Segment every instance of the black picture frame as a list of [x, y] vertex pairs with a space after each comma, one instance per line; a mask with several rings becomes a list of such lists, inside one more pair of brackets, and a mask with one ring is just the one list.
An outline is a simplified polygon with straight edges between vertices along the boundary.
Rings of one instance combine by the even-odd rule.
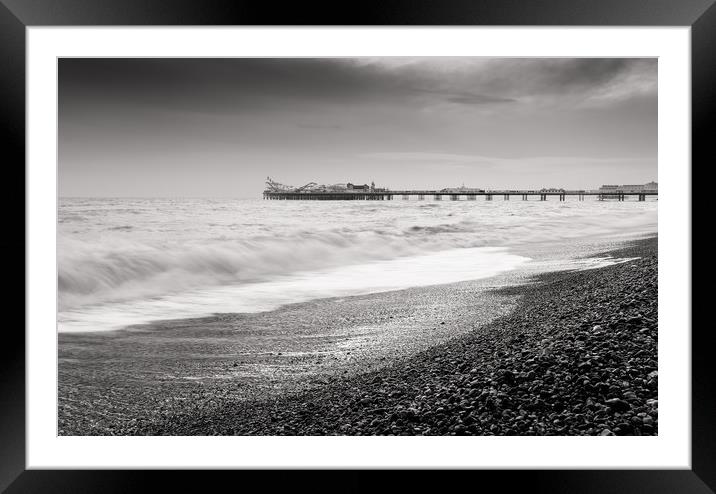
[[[30, 26], [245, 25], [414, 25], [659, 26], [691, 26], [692, 54], [692, 162], [705, 169], [710, 154], [716, 101], [716, 0], [447, 0], [395, 0], [376, 2], [287, 2], [279, 6], [269, 1], [217, 0], [0, 0], [0, 106], [5, 178], [4, 199], [11, 212], [6, 215], [6, 231], [0, 244], [6, 267], [14, 276], [5, 282], [11, 288], [4, 300], [9, 313], [17, 314], [25, 296], [25, 269], [20, 283], [20, 259], [25, 259], [25, 216], [16, 212], [25, 202], [25, 29]], [[450, 481], [467, 481], [483, 487], [483, 482], [499, 482], [501, 489], [526, 488], [538, 492], [661, 492], [704, 493], [716, 491], [716, 388], [711, 361], [711, 327], [692, 324], [692, 470], [480, 471], [456, 473]], [[152, 482], [160, 481], [167, 490], [175, 482], [185, 491], [194, 487], [207, 488], [206, 475], [183, 472], [119, 471], [42, 471], [25, 469], [25, 339], [19, 322], [4, 326], [0, 354], [0, 492], [124, 492], [154, 489]], [[320, 484], [311, 482], [313, 491], [327, 489], [349, 491], [375, 487], [374, 472], [351, 471], [337, 479], [338, 472], [324, 472]], [[415, 472], [401, 480], [401, 490], [427, 486], [423, 473]], [[281, 479], [300, 487], [306, 478], [305, 471]], [[705, 206], [706, 199], [694, 196], [690, 199], [693, 212]], [[212, 473], [212, 482], [219, 482], [232, 472]], [[261, 473], [241, 472], [243, 484]]]

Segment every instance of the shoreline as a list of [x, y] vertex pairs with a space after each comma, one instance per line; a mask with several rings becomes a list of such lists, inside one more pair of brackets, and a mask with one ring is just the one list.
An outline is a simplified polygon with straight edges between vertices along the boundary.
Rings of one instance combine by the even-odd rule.
[[383, 366], [325, 378], [290, 393], [254, 400], [217, 392], [215, 388], [202, 390], [176, 389], [176, 398], [159, 404], [154, 416], [126, 421], [111, 429], [100, 427], [82, 434], [200, 435], [465, 435], [577, 435], [652, 435], [658, 432], [658, 413], [656, 359], [656, 255], [657, 237], [627, 243], [625, 247], [605, 253], [616, 257], [642, 257], [636, 260], [592, 270], [543, 274], [533, 283], [496, 289], [496, 295], [517, 300], [515, 309], [485, 324], [413, 355], [396, 358]]

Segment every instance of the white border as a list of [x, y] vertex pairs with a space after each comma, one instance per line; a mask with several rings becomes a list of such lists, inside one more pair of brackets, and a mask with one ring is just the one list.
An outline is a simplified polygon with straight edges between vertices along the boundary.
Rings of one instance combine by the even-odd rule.
[[[256, 28], [31, 28], [27, 32], [28, 119], [27, 166], [27, 468], [88, 468], [387, 467], [522, 468], [690, 468], [690, 122], [690, 29], [685, 27], [656, 28]], [[57, 437], [56, 432], [56, 272], [55, 268], [56, 194], [56, 57], [100, 57], [375, 56], [383, 55], [430, 56], [444, 55], [461, 56], [659, 57], [659, 308], [660, 427], [658, 437], [567, 438], [555, 437], [425, 437], [406, 438], [384, 437], [217, 437]]]

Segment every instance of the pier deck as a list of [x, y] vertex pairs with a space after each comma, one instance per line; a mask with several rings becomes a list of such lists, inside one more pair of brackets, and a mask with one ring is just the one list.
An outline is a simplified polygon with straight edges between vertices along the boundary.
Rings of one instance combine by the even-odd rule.
[[610, 199], [624, 201], [626, 196], [637, 196], [639, 201], [645, 201], [647, 196], [658, 196], [658, 191], [611, 192], [607, 193], [595, 191], [559, 191], [547, 192], [528, 190], [458, 191], [422, 190], [388, 190], [384, 191], [325, 191], [264, 191], [263, 198], [267, 200], [392, 200], [396, 196], [400, 196], [404, 199], [414, 196], [423, 201], [426, 196], [431, 196], [436, 200], [442, 200], [443, 196], [447, 196], [452, 200], [459, 200], [462, 195], [468, 200], [473, 200], [479, 196], [483, 196], [487, 200], [492, 200], [496, 196], [502, 196], [504, 200], [510, 200], [510, 196], [520, 196], [522, 200], [526, 200], [530, 197], [538, 197], [542, 201], [546, 201], [548, 196], [557, 196], [561, 202], [568, 196], [577, 196], [581, 202], [587, 196], [598, 196], [599, 200]]

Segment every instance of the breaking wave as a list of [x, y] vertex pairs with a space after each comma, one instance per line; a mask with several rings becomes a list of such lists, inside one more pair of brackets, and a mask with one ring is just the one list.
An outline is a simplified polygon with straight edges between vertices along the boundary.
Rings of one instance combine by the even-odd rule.
[[[60, 311], [77, 310], [97, 305], [154, 299], [185, 292], [255, 283], [284, 282], [288, 277], [380, 262], [422, 258], [436, 271], [437, 254], [465, 249], [566, 241], [573, 238], [600, 237], [622, 232], [634, 233], [656, 231], [656, 208], [642, 205], [599, 205], [515, 204], [508, 210], [465, 204], [408, 204], [370, 205], [371, 212], [351, 204], [284, 204], [256, 201], [229, 203], [178, 201], [160, 203], [155, 200], [102, 202], [98, 200], [64, 204], [60, 211], [58, 242], [58, 291]], [[469, 255], [491, 256], [496, 254], [487, 250], [477, 250]], [[390, 265], [410, 271], [409, 263]], [[513, 264], [500, 257], [506, 270]]]
[[413, 245], [400, 237], [372, 232], [359, 235], [337, 232], [305, 233], [290, 237], [241, 240], [216, 240], [209, 242], [175, 243], [171, 242], [155, 244], [127, 239], [102, 243], [65, 238], [60, 239], [58, 284], [61, 310], [79, 304], [152, 296], [199, 286], [258, 281], [289, 273], [361, 263], [366, 261], [390, 259], [438, 249], [437, 243], [428, 246], [424, 242]]

